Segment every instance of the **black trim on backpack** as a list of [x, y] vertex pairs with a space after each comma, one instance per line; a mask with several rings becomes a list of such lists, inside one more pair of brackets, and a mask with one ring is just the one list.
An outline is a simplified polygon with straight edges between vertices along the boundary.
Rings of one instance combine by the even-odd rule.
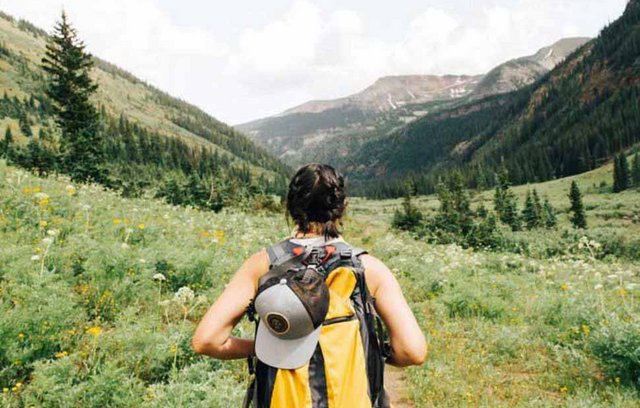
[[312, 403], [312, 408], [328, 408], [328, 396], [324, 358], [321, 348], [319, 342], [309, 362], [309, 384]]

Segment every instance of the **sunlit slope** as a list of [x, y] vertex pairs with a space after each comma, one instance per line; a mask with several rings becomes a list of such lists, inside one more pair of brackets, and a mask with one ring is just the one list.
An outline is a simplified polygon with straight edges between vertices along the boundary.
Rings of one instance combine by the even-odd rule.
[[[100, 87], [94, 101], [114, 118], [124, 114], [130, 120], [158, 133], [182, 139], [192, 146], [203, 146], [229, 155], [237, 165], [246, 164], [250, 167], [254, 175], [262, 174], [287, 173], [286, 168], [276, 159], [238, 132], [192, 105], [171, 96], [149, 85], [132, 75], [104, 61], [98, 59], [93, 75]], [[11, 17], [1, 15], [0, 20], [0, 44], [9, 51], [9, 55], [0, 54], [0, 95], [5, 93], [10, 97], [16, 95], [21, 99], [27, 98], [32, 94], [41, 94], [43, 89], [44, 73], [39, 66], [46, 45], [46, 33], [28, 23], [12, 21]]]

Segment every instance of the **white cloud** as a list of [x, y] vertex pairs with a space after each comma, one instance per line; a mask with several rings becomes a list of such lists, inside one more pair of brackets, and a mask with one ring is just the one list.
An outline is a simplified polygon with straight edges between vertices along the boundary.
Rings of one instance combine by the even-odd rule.
[[[280, 14], [274, 14], [262, 23], [242, 28], [245, 6], [213, 4], [203, 0], [199, 7], [193, 7], [193, 13], [228, 12], [231, 24], [191, 25], [177, 24], [171, 14], [156, 0], [115, 0], [107, 1], [69, 0], [0, 0], [1, 9], [47, 28], [52, 26], [63, 4], [92, 53], [117, 64], [159, 87], [201, 106], [219, 118], [234, 123], [278, 112], [309, 99], [333, 98], [358, 91], [382, 75], [411, 74], [482, 73], [504, 60], [530, 53], [564, 36], [596, 34], [596, 30], [607, 22], [604, 11], [618, 15], [627, 0], [523, 0], [472, 2], [457, 0], [435, 0], [416, 12], [416, 0], [401, 0], [387, 8], [379, 19], [401, 19], [402, 24], [395, 24], [395, 35], [387, 35], [385, 26], [372, 24], [372, 11], [361, 7], [348, 8], [351, 1], [342, 1], [338, 9], [329, 9], [324, 1], [296, 0]], [[219, 34], [226, 34], [221, 42]]]

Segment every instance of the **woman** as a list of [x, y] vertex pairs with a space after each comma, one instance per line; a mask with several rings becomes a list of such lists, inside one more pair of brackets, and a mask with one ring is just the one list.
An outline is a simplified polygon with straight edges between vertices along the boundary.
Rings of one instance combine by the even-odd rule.
[[[329, 165], [310, 164], [299, 169], [291, 181], [286, 201], [287, 212], [296, 225], [292, 236], [287, 238], [288, 242], [298, 245], [315, 245], [339, 242], [345, 243], [338, 228], [346, 208], [343, 176]], [[232, 329], [241, 319], [256, 295], [260, 278], [268, 272], [274, 259], [264, 248], [247, 259], [203, 318], [196, 329], [192, 342], [195, 352], [220, 359], [237, 359], [255, 356], [254, 340], [231, 336]], [[389, 336], [391, 353], [385, 363], [400, 367], [422, 364], [426, 357], [427, 348], [425, 339], [410, 308], [404, 298], [399, 284], [387, 266], [375, 257], [365, 253], [358, 257], [364, 270], [364, 283], [375, 300], [375, 310], [386, 326]], [[349, 373], [338, 373], [338, 380], [331, 379], [333, 402], [322, 406], [342, 406], [354, 399], [353, 391], [358, 388], [348, 384], [341, 388], [335, 381], [348, 381]], [[294, 394], [297, 382], [301, 382], [299, 373], [290, 370], [291, 377], [282, 385], [280, 392]], [[313, 389], [300, 401], [284, 396], [280, 405], [310, 405], [310, 400], [317, 397]], [[367, 401], [366, 394], [356, 398], [365, 404], [356, 406], [386, 405]], [[325, 364], [333, 364], [334, 371], [341, 362], [326, 361], [330, 353], [325, 342]], [[340, 398], [339, 389], [350, 389], [351, 395]], [[315, 371], [306, 366], [304, 373], [305, 381]], [[280, 406], [268, 395], [269, 406]], [[259, 389], [261, 371], [257, 371]], [[340, 348], [340, 343], [329, 347]], [[349, 402], [349, 408], [353, 407], [353, 400]], [[353, 371], [350, 367], [344, 371]]]

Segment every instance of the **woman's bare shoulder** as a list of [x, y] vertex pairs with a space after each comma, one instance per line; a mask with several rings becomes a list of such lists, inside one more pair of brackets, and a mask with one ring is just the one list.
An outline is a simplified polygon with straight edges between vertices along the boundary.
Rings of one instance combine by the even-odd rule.
[[379, 287], [390, 280], [395, 280], [391, 271], [381, 260], [370, 254], [364, 254], [359, 257], [365, 269], [365, 276], [369, 290], [375, 295]]
[[266, 249], [263, 248], [258, 251], [254, 253], [247, 258], [239, 269], [237, 274], [243, 275], [250, 278], [255, 282], [257, 282], [261, 276], [268, 272], [269, 268], [269, 257]]

